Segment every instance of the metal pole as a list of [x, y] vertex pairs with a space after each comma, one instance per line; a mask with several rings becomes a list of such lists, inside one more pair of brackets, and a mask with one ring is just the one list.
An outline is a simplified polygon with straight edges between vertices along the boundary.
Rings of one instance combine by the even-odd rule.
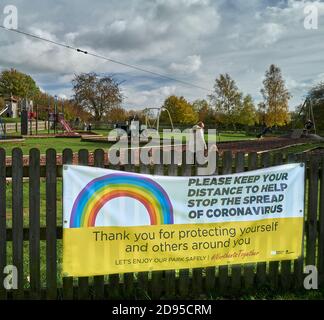
[[36, 104], [36, 135], [38, 135], [38, 104]]
[[54, 99], [54, 134], [58, 133], [57, 132], [57, 122], [58, 118], [57, 109], [57, 97], [55, 94]]

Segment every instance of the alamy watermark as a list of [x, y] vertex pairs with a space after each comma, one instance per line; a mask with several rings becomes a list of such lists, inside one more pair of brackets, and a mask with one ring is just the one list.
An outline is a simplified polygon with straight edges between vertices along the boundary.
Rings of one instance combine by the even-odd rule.
[[307, 30], [317, 30], [318, 28], [318, 6], [317, 8], [316, 4], [309, 4], [304, 7], [304, 16], [305, 14], [304, 23], [304, 28]]
[[[4, 267], [3, 272], [3, 287], [7, 290], [14, 290], [18, 289], [18, 271], [16, 266], [12, 265], [8, 265]], [[306, 290], [317, 290], [318, 288], [318, 271], [316, 266], [312, 265], [308, 265], [306, 266], [305, 267], [304, 274], [306, 274], [305, 279], [304, 277], [303, 285]]]
[[13, 290], [18, 289], [18, 271], [16, 266], [12, 265], [8, 265], [4, 267], [3, 272], [4, 275], [3, 280], [3, 287], [7, 290]]
[[[206, 136], [201, 132], [188, 129], [181, 131], [178, 129], [171, 130], [167, 129], [161, 133], [154, 129], [146, 129], [141, 131], [137, 128], [127, 132], [121, 129], [115, 129], [109, 132], [108, 137], [108, 141], [116, 141], [108, 150], [108, 155], [110, 163], [114, 165], [137, 164], [151, 165], [162, 164], [166, 165], [173, 164], [179, 165], [183, 164], [193, 164], [198, 165], [197, 175], [208, 175], [213, 173], [216, 169], [217, 150], [216, 139], [216, 129], [209, 129]], [[206, 137], [207, 143], [205, 141], [204, 137]]]
[[309, 289], [317, 290], [318, 288], [318, 271], [315, 265], [307, 265], [305, 268], [304, 274], [308, 274], [307, 275], [304, 279], [303, 285], [306, 290], [311, 290]]
[[9, 5], [4, 6], [3, 11], [3, 18], [2, 23], [3, 27], [7, 28], [8, 29], [18, 29], [18, 10], [16, 6], [8, 4]]

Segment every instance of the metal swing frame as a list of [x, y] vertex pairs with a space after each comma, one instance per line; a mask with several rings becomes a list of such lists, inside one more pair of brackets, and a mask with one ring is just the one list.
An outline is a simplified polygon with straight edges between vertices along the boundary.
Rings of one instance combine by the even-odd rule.
[[[162, 111], [166, 111], [169, 117], [170, 122], [173, 132], [174, 128], [172, 118], [168, 109], [162, 106], [163, 107], [156, 107], [146, 108], [142, 111], [145, 115], [145, 124], [147, 129], [155, 129], [155, 124], [156, 126], [156, 130], [159, 131], [160, 123], [160, 119], [161, 113]], [[157, 110], [157, 116], [154, 120], [153, 123], [151, 123], [149, 117], [149, 112], [152, 110]]]

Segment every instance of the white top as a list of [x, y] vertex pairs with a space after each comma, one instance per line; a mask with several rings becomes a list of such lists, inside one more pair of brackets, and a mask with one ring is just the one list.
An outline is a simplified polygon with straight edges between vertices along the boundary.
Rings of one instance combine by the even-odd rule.
[[[207, 147], [204, 136], [204, 132], [203, 128], [202, 128], [197, 125], [196, 125], [190, 130], [189, 137], [189, 146], [188, 144], [189, 150], [190, 152], [194, 152], [201, 151], [207, 149]], [[196, 142], [196, 147], [195, 145]]]

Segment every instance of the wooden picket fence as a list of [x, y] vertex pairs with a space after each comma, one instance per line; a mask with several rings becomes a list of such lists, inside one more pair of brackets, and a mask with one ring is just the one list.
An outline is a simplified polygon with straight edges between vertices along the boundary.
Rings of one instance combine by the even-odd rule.
[[[4, 127], [4, 131], [8, 134], [15, 132], [17, 132], [16, 133], [21, 131], [21, 124], [18, 122], [14, 122], [16, 123], [3, 123]], [[32, 129], [33, 133], [35, 133], [37, 128], [38, 131], [47, 129], [47, 122], [45, 121], [37, 121], [39, 122], [33, 121], [32, 124]], [[30, 130], [30, 123], [28, 123], [28, 130]]]
[[[213, 174], [226, 174], [297, 161], [306, 163], [307, 169], [305, 183], [307, 192], [306, 199], [304, 236], [305, 234], [304, 257], [294, 261], [288, 261], [239, 265], [153, 272], [129, 273], [118, 275], [73, 278], [69, 277], [62, 278], [58, 247], [62, 241], [62, 224], [57, 222], [58, 209], [61, 204], [57, 200], [59, 196], [57, 185], [62, 176], [62, 165], [57, 165], [57, 154], [53, 148], [46, 151], [46, 166], [40, 165], [40, 152], [36, 149], [29, 150], [29, 166], [23, 166], [23, 155], [21, 149], [16, 148], [12, 152], [12, 164], [6, 167], [6, 155], [4, 150], [0, 149], [0, 299], [103, 299], [128, 298], [149, 299], [172, 298], [209, 298], [219, 296], [240, 296], [240, 294], [264, 289], [273, 291], [284, 290], [294, 291], [303, 288], [304, 275], [303, 270], [305, 265], [317, 265], [321, 289], [323, 288], [324, 258], [324, 158], [303, 156], [291, 154], [285, 155], [278, 153], [273, 156], [267, 153], [260, 155], [253, 153], [247, 154], [226, 152], [217, 159], [218, 166]], [[150, 166], [144, 165], [111, 166], [105, 163], [104, 150], [96, 150], [94, 154], [94, 165], [98, 167], [106, 167], [119, 170], [175, 176], [180, 175], [195, 175], [197, 167], [190, 165], [178, 165], [173, 163], [167, 166], [159, 165]], [[3, 288], [2, 283], [5, 276], [2, 271], [9, 261], [18, 268], [18, 289], [7, 291]], [[79, 150], [78, 155], [78, 165], [88, 165], [88, 150]], [[69, 148], [63, 151], [63, 164], [72, 163], [73, 153]], [[45, 183], [46, 207], [41, 211], [41, 183]], [[27, 186], [30, 207], [24, 213], [24, 194]], [[8, 221], [7, 202], [11, 202], [12, 226]], [[41, 216], [46, 217], [46, 226], [41, 226]], [[11, 199], [6, 196], [10, 185], [12, 193]], [[41, 254], [45, 255], [41, 264]]]

